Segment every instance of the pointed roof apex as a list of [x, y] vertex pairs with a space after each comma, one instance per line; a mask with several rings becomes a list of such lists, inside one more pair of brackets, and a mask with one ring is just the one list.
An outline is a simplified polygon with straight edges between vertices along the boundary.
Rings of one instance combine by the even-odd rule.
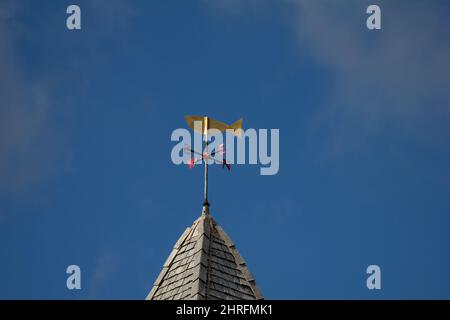
[[206, 215], [210, 215], [209, 207], [209, 203], [204, 203], [202, 211], [202, 216]]
[[235, 246], [227, 234], [215, 221], [210, 214], [208, 205], [204, 205], [202, 215], [189, 227], [185, 231], [176, 243], [171, 253], [167, 259], [160, 274], [154, 283], [153, 287], [146, 298], [150, 300], [234, 300], [259, 300], [264, 298], [256, 285], [255, 280]]

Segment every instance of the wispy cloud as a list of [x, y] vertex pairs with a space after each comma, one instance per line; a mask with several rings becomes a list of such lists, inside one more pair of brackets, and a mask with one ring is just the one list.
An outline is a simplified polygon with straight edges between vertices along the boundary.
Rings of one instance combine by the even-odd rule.
[[323, 91], [323, 96], [316, 106], [316, 117], [311, 123], [311, 132], [328, 131], [331, 149], [346, 149], [344, 145], [364, 143], [365, 135], [390, 134], [400, 134], [407, 138], [432, 144], [449, 142], [450, 114], [450, 44], [447, 40], [450, 27], [450, 8], [447, 3], [435, 1], [376, 1], [382, 12], [382, 31], [371, 31], [366, 28], [366, 9], [373, 1], [359, 0], [341, 1], [323, 0], [257, 1], [205, 1], [211, 7], [225, 15], [242, 17], [256, 10], [273, 11], [274, 7], [288, 14], [283, 14], [284, 22], [292, 27], [294, 37], [291, 43], [299, 48], [298, 60], [303, 59], [307, 55], [313, 58], [327, 73], [329, 84]]
[[[27, 3], [7, 0], [0, 2], [0, 193], [17, 194], [31, 190], [39, 189], [52, 179], [72, 168], [65, 124], [57, 123], [57, 117], [72, 108], [70, 93], [64, 95], [64, 103], [58, 100], [58, 94], [65, 85], [70, 85], [73, 91], [74, 85], [85, 86], [91, 81], [77, 71], [83, 60], [100, 61], [108, 51], [104, 49], [101, 42], [97, 43], [99, 39], [110, 39], [116, 37], [122, 37], [136, 11], [131, 4], [123, 0], [99, 0], [86, 2], [82, 7], [82, 21], [87, 23], [83, 26], [91, 30], [80, 37], [74, 38], [79, 44], [73, 52], [67, 47], [67, 42], [75, 41], [68, 34], [63, 20], [61, 29], [53, 30], [49, 27], [55, 25], [50, 22], [65, 16], [64, 9], [57, 16], [54, 11], [48, 12], [47, 19], [42, 21], [47, 36], [42, 36], [42, 45], [58, 47], [62, 36], [69, 40], [60, 48], [67, 50], [61, 58], [58, 69], [43, 69], [32, 77], [23, 67], [23, 52], [18, 42], [26, 42], [28, 38], [33, 39], [37, 36], [32, 31], [31, 26], [27, 20], [18, 18], [34, 9]], [[79, 81], [74, 82], [72, 77], [79, 75]], [[96, 18], [88, 19], [88, 13]], [[85, 48], [81, 52], [78, 48]], [[122, 43], [119, 38], [117, 43]]]
[[328, 101], [329, 107], [324, 111], [329, 120], [342, 120], [345, 127], [351, 121], [366, 129], [377, 131], [393, 127], [406, 133], [422, 138], [433, 130], [439, 129], [447, 133], [450, 122], [450, 64], [448, 60], [450, 53], [450, 44], [447, 40], [450, 23], [448, 19], [449, 7], [443, 3], [433, 2], [381, 1], [382, 19], [382, 31], [369, 31], [365, 26], [366, 17], [365, 10], [370, 3], [366, 1], [353, 1], [344, 3], [329, 1], [309, 1], [297, 0], [298, 14], [294, 23], [298, 37], [299, 45], [311, 51], [319, 61], [330, 68], [334, 77], [334, 89]]
[[46, 180], [60, 169], [61, 160], [57, 145], [58, 140], [48, 125], [48, 118], [52, 108], [52, 99], [50, 95], [48, 84], [44, 81], [30, 80], [20, 69], [15, 46], [16, 35], [12, 24], [13, 18], [20, 9], [18, 3], [11, 1], [5, 1], [0, 4], [0, 133], [0, 192], [14, 192], [23, 190]]
[[88, 285], [89, 289], [89, 295], [92, 300], [98, 298], [101, 293], [102, 287], [109, 282], [116, 271], [117, 267], [117, 262], [114, 256], [110, 253], [106, 252], [99, 253], [99, 255], [93, 267], [92, 276]]

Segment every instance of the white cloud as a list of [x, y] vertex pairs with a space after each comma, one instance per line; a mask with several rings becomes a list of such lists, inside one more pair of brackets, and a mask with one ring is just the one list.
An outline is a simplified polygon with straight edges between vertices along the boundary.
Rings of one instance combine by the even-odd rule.
[[427, 139], [435, 136], [436, 130], [448, 135], [448, 124], [450, 124], [450, 107], [448, 103], [450, 96], [450, 44], [447, 40], [450, 24], [443, 4], [430, 2], [388, 1], [380, 1], [382, 16], [382, 31], [370, 31], [365, 27], [366, 15], [365, 10], [371, 1], [353, 1], [349, 2], [296, 0], [298, 14], [294, 23], [299, 45], [310, 51], [318, 61], [328, 67], [332, 74], [334, 88], [326, 102], [330, 105], [321, 114], [323, 120], [330, 122], [335, 120], [335, 129], [342, 131], [349, 124], [371, 132], [381, 132], [394, 128], [408, 135]]

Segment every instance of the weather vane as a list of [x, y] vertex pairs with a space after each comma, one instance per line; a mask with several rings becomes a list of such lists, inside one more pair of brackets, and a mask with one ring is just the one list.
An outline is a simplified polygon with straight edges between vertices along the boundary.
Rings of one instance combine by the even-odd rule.
[[[187, 115], [185, 119], [189, 127], [195, 132], [201, 133], [204, 138], [205, 144], [205, 149], [203, 153], [192, 149], [188, 146], [185, 146], [184, 150], [191, 153], [191, 158], [187, 166], [191, 169], [199, 162], [204, 161], [204, 202], [203, 204], [205, 213], [209, 213], [208, 190], [208, 162], [212, 161], [215, 163], [222, 164], [222, 168], [227, 168], [229, 172], [231, 169], [231, 165], [226, 162], [225, 147], [222, 143], [217, 150], [213, 150], [210, 154], [208, 148], [209, 141], [208, 140], [208, 129], [215, 129], [226, 133], [227, 130], [231, 130], [233, 134], [238, 136], [241, 134], [243, 118], [230, 125], [224, 123], [206, 116], [193, 116]], [[221, 159], [217, 158], [221, 156]]]

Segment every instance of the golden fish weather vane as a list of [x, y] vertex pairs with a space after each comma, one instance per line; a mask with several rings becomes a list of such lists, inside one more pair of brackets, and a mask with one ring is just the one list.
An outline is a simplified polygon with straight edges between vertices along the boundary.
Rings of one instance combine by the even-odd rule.
[[[225, 149], [223, 144], [220, 145], [218, 150], [209, 153], [208, 148], [208, 129], [215, 129], [221, 132], [225, 132], [228, 130], [232, 130], [233, 134], [237, 136], [242, 136], [242, 131], [243, 119], [241, 118], [232, 124], [230, 125], [206, 116], [198, 116], [186, 115], [185, 119], [189, 127], [195, 132], [202, 134], [205, 142], [205, 150], [203, 153], [192, 149], [188, 146], [185, 147], [185, 150], [191, 153], [191, 159], [188, 164], [189, 168], [193, 168], [197, 162], [204, 161], [205, 166], [204, 169], [204, 201], [203, 205], [207, 211], [209, 206], [208, 197], [208, 162], [212, 161], [216, 163], [222, 164], [222, 168], [227, 168], [229, 172], [231, 169], [231, 165], [226, 162]], [[222, 156], [222, 158], [218, 160], [217, 156]]]

